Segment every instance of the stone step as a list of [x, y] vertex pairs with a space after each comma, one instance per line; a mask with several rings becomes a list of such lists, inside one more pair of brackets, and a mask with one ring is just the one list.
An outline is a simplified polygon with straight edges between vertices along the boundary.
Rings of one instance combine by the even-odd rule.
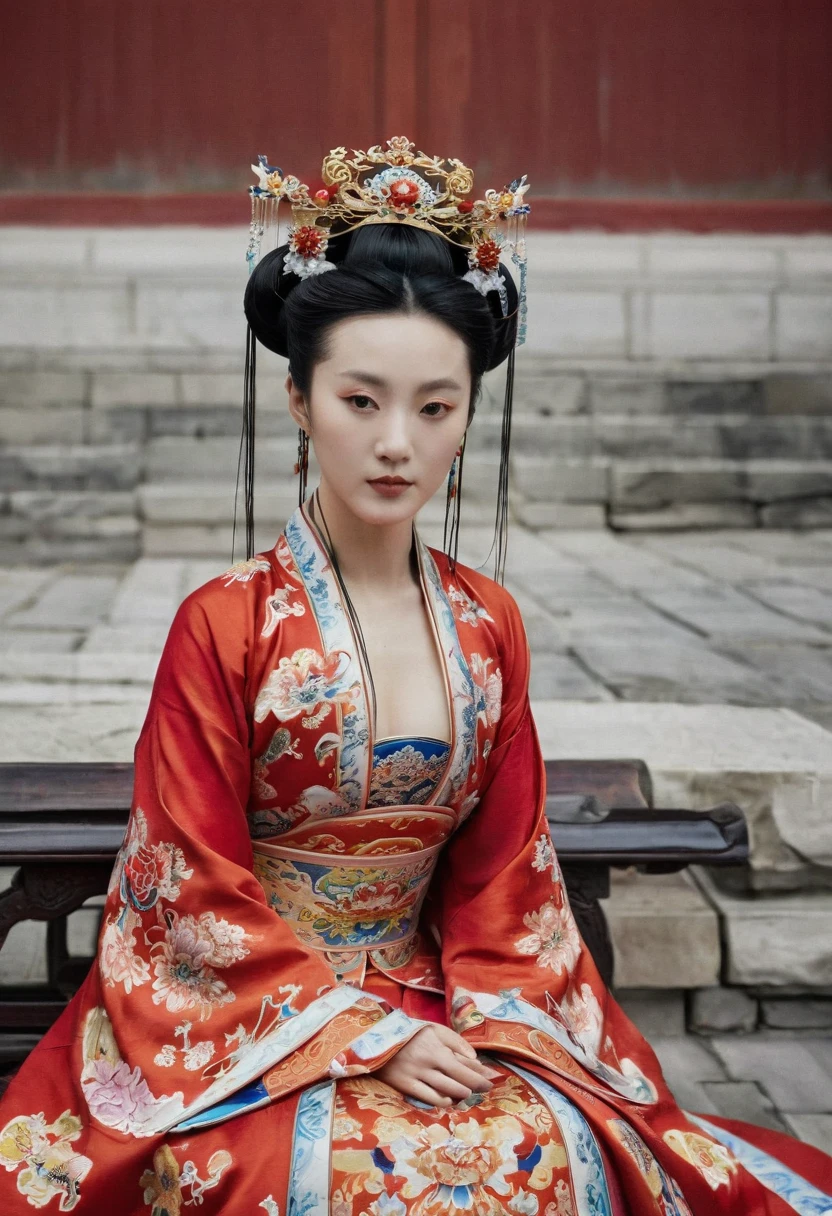
[[511, 461], [512, 484], [529, 501], [607, 502], [616, 507], [656, 507], [675, 502], [706, 502], [745, 501], [766, 504], [785, 500], [818, 498], [832, 495], [832, 460], [808, 460], [754, 458], [739, 460], [704, 457], [685, 458], [596, 456], [580, 457], [536, 456], [514, 451]]
[[[150, 345], [139, 348], [48, 349], [0, 347], [0, 441], [21, 444], [48, 442], [125, 441], [168, 435], [233, 435], [239, 433], [243, 376], [242, 343], [237, 351], [195, 347], [167, 348]], [[639, 358], [557, 357], [525, 347], [518, 352], [514, 395], [516, 412], [562, 417], [653, 416], [689, 419], [739, 414], [758, 419], [832, 417], [832, 331], [824, 359], [794, 361]], [[258, 433], [292, 438], [295, 429], [285, 404], [286, 361], [261, 349], [258, 356]], [[477, 410], [478, 419], [502, 410], [504, 367], [486, 376]]]
[[[832, 417], [797, 416], [760, 419], [741, 414], [679, 418], [664, 415], [584, 417], [544, 416], [518, 412], [512, 420], [512, 449], [520, 454], [541, 456], [704, 457], [727, 459], [798, 459], [810, 461], [832, 459]], [[488, 416], [471, 426], [470, 441], [476, 450], [495, 451], [500, 447], [500, 418]]]
[[0, 446], [0, 490], [16, 491], [37, 488], [122, 490], [132, 488], [141, 480], [143, 469], [143, 454], [139, 443], [70, 444], [54, 443]]
[[12, 563], [62, 562], [66, 560], [131, 561], [140, 555], [141, 531], [137, 511], [137, 498], [134, 490], [62, 490], [40, 489], [15, 491], [0, 496], [0, 561]]
[[727, 893], [704, 871], [696, 869], [696, 881], [719, 916], [724, 927], [725, 977], [729, 983], [757, 988], [773, 989], [829, 991], [832, 987], [832, 956], [828, 947], [832, 936], [832, 890], [809, 890], [748, 895]]

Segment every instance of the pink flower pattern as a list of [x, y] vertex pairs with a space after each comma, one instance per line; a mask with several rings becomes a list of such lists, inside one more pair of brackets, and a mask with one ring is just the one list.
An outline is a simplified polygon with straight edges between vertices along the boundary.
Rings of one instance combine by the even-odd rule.
[[577, 960], [581, 949], [577, 928], [568, 907], [557, 907], [552, 901], [548, 901], [536, 912], [527, 913], [522, 920], [531, 933], [514, 943], [520, 954], [535, 955], [538, 966], [551, 968], [558, 975], [571, 969]]

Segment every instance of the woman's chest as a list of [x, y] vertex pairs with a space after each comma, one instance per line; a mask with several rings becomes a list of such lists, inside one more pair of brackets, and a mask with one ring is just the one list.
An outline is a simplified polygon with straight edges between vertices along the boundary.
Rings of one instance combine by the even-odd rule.
[[368, 603], [361, 614], [362, 628], [368, 668], [371, 675], [374, 695], [375, 740], [383, 740], [395, 736], [422, 736], [449, 742], [452, 734], [450, 692], [442, 647], [433, 622], [422, 603], [407, 608], [375, 607]]

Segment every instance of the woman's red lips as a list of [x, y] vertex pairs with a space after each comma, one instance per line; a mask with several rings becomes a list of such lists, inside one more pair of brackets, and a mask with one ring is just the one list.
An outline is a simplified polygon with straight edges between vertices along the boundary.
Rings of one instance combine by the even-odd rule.
[[370, 484], [379, 495], [388, 498], [396, 498], [402, 495], [406, 489], [410, 487], [412, 483], [401, 477], [384, 476], [376, 479], [368, 479], [368, 484]]

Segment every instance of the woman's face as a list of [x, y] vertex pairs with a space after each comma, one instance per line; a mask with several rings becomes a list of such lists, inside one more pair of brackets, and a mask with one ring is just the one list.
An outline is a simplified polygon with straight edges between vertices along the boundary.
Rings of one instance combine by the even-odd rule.
[[[321, 472], [321, 484], [358, 518], [369, 524], [392, 525], [412, 518], [442, 485], [467, 428], [471, 383], [467, 349], [462, 339], [445, 324], [423, 314], [388, 314], [352, 318], [334, 324], [329, 334], [329, 357], [314, 366], [308, 411], [290, 375], [286, 380], [291, 414], [308, 431]], [[407, 484], [392, 492], [388, 479], [403, 479]]]

